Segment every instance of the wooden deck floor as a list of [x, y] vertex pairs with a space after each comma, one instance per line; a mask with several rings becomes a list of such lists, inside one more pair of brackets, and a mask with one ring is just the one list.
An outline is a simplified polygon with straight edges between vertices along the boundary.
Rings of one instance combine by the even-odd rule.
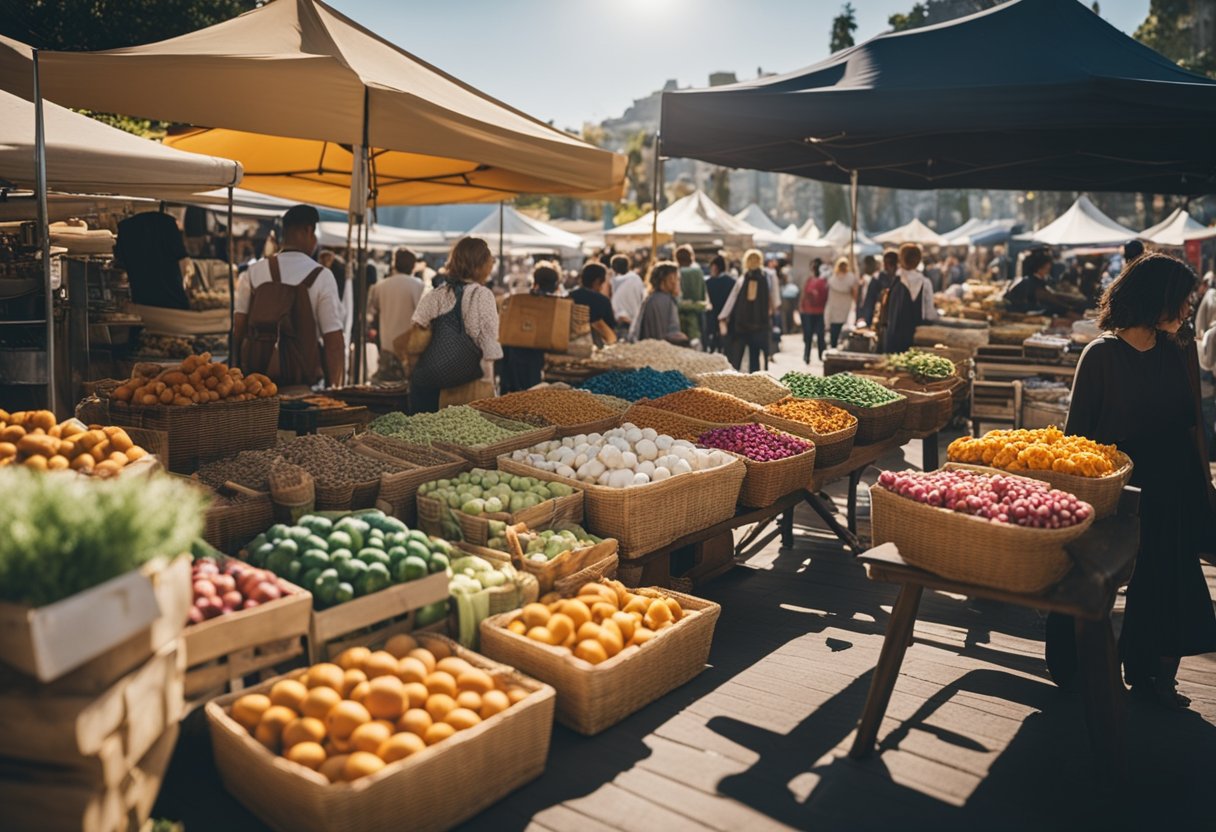
[[[583, 738], [557, 725], [546, 774], [466, 824], [468, 830], [526, 829], [578, 832], [601, 830], [906, 829], [1043, 829], [1148, 828], [1211, 828], [1211, 768], [1216, 759], [1216, 656], [1185, 659], [1181, 667], [1181, 690], [1195, 701], [1191, 711], [1174, 714], [1132, 703], [1129, 713], [1129, 758], [1135, 788], [1112, 793], [1093, 780], [1081, 702], [1051, 685], [1042, 658], [1043, 619], [1031, 611], [928, 592], [880, 737], [880, 754], [862, 763], [846, 758], [895, 595], [893, 588], [872, 583], [807, 509], [797, 516], [795, 548], [781, 551], [774, 540], [740, 566], [697, 591], [723, 605], [708, 669], [698, 678], [598, 737]], [[207, 743], [194, 727], [195, 766], [182, 748], [155, 815], [185, 820], [188, 829], [259, 829], [259, 825], [224, 793], [212, 771], [196, 764]], [[885, 465], [919, 464], [917, 442], [885, 461]], [[1216, 567], [1204, 566], [1210, 585], [1216, 593]]]

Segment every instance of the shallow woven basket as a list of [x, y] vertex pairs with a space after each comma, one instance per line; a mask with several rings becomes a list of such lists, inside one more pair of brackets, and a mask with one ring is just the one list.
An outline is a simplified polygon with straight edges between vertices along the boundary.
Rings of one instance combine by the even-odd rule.
[[915, 432], [937, 431], [948, 424], [954, 408], [954, 399], [948, 391], [942, 391], [927, 393], [911, 390], [900, 390], [908, 401], [902, 426], [904, 430]]
[[281, 505], [297, 506], [315, 502], [315, 490], [313, 478], [304, 468], [285, 462], [281, 462], [271, 470], [268, 479], [273, 501]]
[[827, 468], [843, 463], [850, 455], [854, 446], [859, 423], [855, 416], [849, 427], [826, 434], [817, 433], [809, 424], [785, 418], [762, 410], [753, 417], [754, 422], [776, 428], [799, 437], [812, 440], [816, 447], [815, 469]]
[[667, 545], [684, 536], [733, 517], [746, 468], [738, 459], [717, 468], [680, 474], [659, 482], [625, 488], [591, 485], [539, 470], [504, 455], [498, 459], [499, 470], [512, 474], [562, 482], [583, 490], [585, 526], [594, 534], [618, 539], [620, 559], [636, 558]]
[[[602, 433], [619, 425], [620, 419], [619, 415], [614, 414], [600, 419], [586, 422], [565, 425], [557, 424], [552, 425], [558, 438], [563, 438], [581, 434]], [[481, 400], [470, 403], [470, 406], [488, 415], [498, 415], [484, 404], [488, 400]], [[588, 392], [584, 395], [592, 396]]]
[[274, 505], [268, 494], [234, 502], [213, 501], [208, 507], [204, 515], [204, 540], [218, 550], [227, 554], [235, 554], [240, 547], [274, 524]]
[[[356, 832], [408, 828], [413, 832], [449, 829], [480, 812], [543, 772], [549, 748], [555, 701], [554, 689], [440, 636], [418, 634], [423, 647], [438, 640], [456, 656], [485, 671], [501, 683], [521, 687], [531, 693], [524, 700], [472, 727], [352, 783], [329, 783], [319, 774], [270, 752], [228, 715], [233, 701], [248, 693], [268, 693], [274, 683], [291, 676], [283, 676], [209, 702], [206, 709], [216, 767], [227, 791], [273, 829], [283, 832]], [[457, 788], [454, 784], [469, 784], [471, 788]]]
[[[518, 432], [497, 442], [483, 445], [465, 446], [439, 441], [431, 443], [436, 447], [458, 455], [470, 461], [477, 467], [493, 469], [498, 456], [520, 449], [529, 447], [551, 439], [556, 435], [556, 427], [546, 426]], [[487, 420], [501, 425], [516, 426], [520, 423], [498, 417], [493, 413], [481, 413]]]
[[969, 469], [1014, 476], [1020, 476], [1047, 482], [1054, 488], [1072, 494], [1093, 507], [1095, 520], [1116, 514], [1123, 489], [1130, 480], [1133, 470], [1131, 458], [1122, 452], [1117, 452], [1123, 463], [1117, 470], [1105, 476], [1093, 478], [1043, 470], [1030, 470], [1010, 472], [992, 467], [949, 461], [948, 467]]
[[582, 489], [586, 484], [580, 484], [571, 495], [549, 499], [535, 506], [512, 513], [506, 512], [471, 515], [452, 508], [451, 513], [459, 525], [465, 541], [474, 545], [484, 546], [490, 538], [489, 520], [500, 520], [510, 525], [523, 523], [530, 528], [539, 529], [559, 528], [563, 526], [582, 523], [584, 512], [584, 498]]
[[812, 446], [808, 451], [779, 460], [763, 462], [753, 460], [740, 455], [746, 467], [747, 472], [740, 492], [738, 503], [746, 507], [759, 508], [767, 507], [786, 495], [807, 487], [812, 478], [817, 452], [816, 446]]
[[549, 683], [557, 690], [557, 719], [574, 730], [585, 735], [597, 734], [698, 675], [705, 667], [720, 609], [715, 603], [673, 591], [645, 588], [634, 590], [635, 594], [676, 599], [685, 611], [684, 617], [641, 646], [629, 647], [599, 665], [592, 665], [573, 656], [569, 648], [551, 646], [511, 632], [506, 625], [520, 614], [515, 612], [489, 618], [481, 623], [481, 644], [486, 655]]
[[862, 407], [835, 398], [820, 399], [848, 411], [858, 419], [858, 426], [855, 439], [856, 444], [865, 445], [883, 441], [893, 436], [902, 428], [908, 400], [901, 392], [899, 399], [874, 407]]
[[167, 432], [168, 438], [168, 459], [164, 462], [171, 472], [188, 474], [195, 471], [201, 464], [232, 455], [244, 450], [262, 450], [276, 445], [279, 416], [279, 397], [270, 397], [245, 401], [220, 401], [186, 407], [172, 406], [134, 406], [104, 398], [107, 410], [106, 424], [118, 424]]
[[683, 439], [695, 443], [702, 434], [708, 431], [728, 426], [728, 423], [716, 423], [694, 418], [675, 412], [653, 407], [643, 404], [634, 404], [621, 418], [621, 424], [631, 423], [640, 428], [651, 428], [662, 434], [670, 435], [677, 439]]
[[581, 587], [588, 583], [597, 582], [603, 579], [616, 579], [619, 563], [619, 557], [614, 553], [608, 557], [598, 561], [590, 563], [578, 571], [555, 581], [551, 590], [565, 597], [573, 597]]
[[719, 383], [719, 379], [734, 377], [738, 378], [745, 374], [733, 372], [714, 372], [697, 375], [692, 379], [696, 385], [723, 392], [753, 403], [762, 406], [778, 401], [790, 394], [789, 390], [770, 376], [758, 373], [752, 376], [761, 376], [772, 383], [767, 394], [758, 390], [745, 396], [733, 389], [726, 389], [732, 385], [727, 384], [723, 385]]
[[[552, 559], [541, 562], [531, 560], [519, 552], [513, 552], [512, 557], [518, 569], [536, 577], [542, 594], [553, 591], [558, 583], [564, 579], [580, 573], [609, 559], [613, 561], [612, 569], [614, 574], [616, 569], [618, 544], [616, 540], [609, 538], [596, 545], [560, 553]], [[593, 580], [589, 578], [578, 585]]]
[[425, 447], [380, 436], [373, 447], [364, 444], [361, 438], [355, 437], [354, 450], [366, 455], [389, 459], [399, 464], [403, 470], [395, 473], [385, 473], [381, 475], [378, 500], [388, 503], [392, 508], [392, 514], [412, 526], [416, 521], [416, 495], [418, 487], [424, 483], [439, 479], [452, 477], [469, 468], [470, 464], [463, 457], [435, 448]]
[[926, 505], [894, 494], [875, 484], [870, 490], [872, 538], [874, 545], [894, 541], [906, 563], [949, 579], [1019, 593], [1038, 593], [1062, 579], [1073, 566], [1063, 547], [1085, 533], [1094, 521], [1093, 513], [1080, 524], [1066, 529], [1046, 530], [992, 522], [942, 508]]

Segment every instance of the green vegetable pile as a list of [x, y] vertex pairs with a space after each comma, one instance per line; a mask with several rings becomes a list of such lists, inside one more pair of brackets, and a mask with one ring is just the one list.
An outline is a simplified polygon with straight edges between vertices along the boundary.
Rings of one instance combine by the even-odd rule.
[[[567, 551], [587, 548], [601, 543], [603, 539], [587, 533], [581, 526], [573, 525], [559, 530], [529, 531], [520, 533], [518, 537], [525, 558], [533, 562], [544, 563]], [[507, 551], [508, 544], [505, 538], [492, 538], [488, 544], [489, 548]]]
[[34, 472], [13, 466], [0, 470], [0, 587], [0, 600], [40, 606], [56, 602], [133, 570], [157, 555], [173, 556], [186, 551], [201, 531], [205, 497], [200, 489], [165, 475], [121, 477], [109, 480]]
[[[553, 498], [569, 496], [573, 491], [572, 487], [563, 484], [539, 480], [533, 477], [521, 477], [475, 467], [471, 472], [464, 472], [453, 478], [442, 479], [423, 484], [418, 490], [418, 495], [432, 498], [440, 502], [443, 508], [441, 520], [444, 536], [455, 541], [463, 539], [459, 524], [452, 514], [453, 509], [471, 515], [514, 513], [533, 507]], [[499, 536], [505, 532], [505, 523], [498, 520], [491, 520], [490, 536]]]
[[377, 510], [367, 510], [344, 516], [335, 521], [323, 515], [306, 515], [294, 526], [277, 524], [253, 540], [246, 549], [245, 559], [255, 566], [267, 569], [313, 593], [314, 606], [322, 608], [339, 604], [382, 590], [396, 583], [406, 583], [449, 568], [453, 551], [446, 541], [434, 539]]
[[918, 381], [942, 380], [955, 374], [955, 365], [950, 360], [940, 356], [914, 349], [905, 352], [890, 355], [887, 359], [887, 366], [894, 371], [908, 372]]
[[408, 416], [400, 412], [386, 413], [369, 424], [369, 431], [423, 445], [428, 445], [435, 441], [465, 446], [477, 446], [491, 444], [511, 437], [520, 432], [534, 430], [535, 426], [503, 419], [498, 423], [489, 420], [476, 409], [463, 405], [446, 407], [435, 413], [420, 413]]
[[876, 407], [902, 398], [901, 396], [877, 383], [846, 372], [826, 377], [819, 377], [797, 372], [788, 372], [780, 380], [797, 398], [826, 398], [837, 399], [861, 407]]
[[[496, 611], [504, 596], [511, 597], [503, 608], [523, 605], [526, 601], [521, 592], [521, 577], [510, 563], [498, 563], [473, 555], [459, 557], [453, 561], [449, 589], [456, 620], [456, 638], [465, 646], [473, 647], [477, 646], [479, 623]], [[487, 590], [496, 590], [497, 599], [495, 609], [491, 610], [491, 593]]]

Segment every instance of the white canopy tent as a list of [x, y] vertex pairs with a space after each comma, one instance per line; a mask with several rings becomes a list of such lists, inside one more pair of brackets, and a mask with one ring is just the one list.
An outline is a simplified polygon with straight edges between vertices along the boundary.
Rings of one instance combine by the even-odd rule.
[[766, 212], [756, 203], [752, 202], [745, 209], [733, 215], [737, 219], [746, 223], [758, 231], [774, 235], [780, 234], [782, 230], [780, 226], [768, 216]]
[[950, 231], [943, 233], [951, 246], [967, 246], [990, 245], [1008, 240], [1017, 221], [1010, 219], [1000, 219], [984, 220], [977, 218], [972, 218], [960, 226]]
[[[699, 190], [676, 201], [658, 214], [657, 233], [659, 242], [719, 244], [729, 248], [743, 249], [752, 245], [754, 232], [751, 226], [737, 219], [715, 203], [703, 192]], [[655, 219], [653, 211], [633, 221], [605, 231], [603, 235], [606, 242], [619, 245], [646, 245], [650, 241]]]
[[[810, 244], [829, 247], [838, 252], [847, 253], [851, 237], [851, 228], [837, 220], [827, 232]], [[857, 233], [856, 242], [853, 253], [857, 256], [862, 256], [881, 253], [883, 247], [859, 229]]]
[[[367, 230], [367, 246], [372, 249], [393, 249], [404, 246], [420, 253], [446, 253], [452, 244], [445, 232], [408, 229], [372, 223]], [[319, 245], [331, 248], [346, 248], [349, 235], [356, 231], [345, 222], [335, 221], [323, 221], [318, 224], [317, 230]]]
[[[506, 205], [499, 211], [493, 212], [467, 232], [468, 236], [480, 237], [486, 240], [494, 251], [501, 249], [510, 254], [521, 255], [554, 253], [564, 260], [573, 260], [582, 257], [584, 249], [584, 239], [578, 235], [566, 231], [522, 213], [512, 206]], [[500, 241], [500, 222], [502, 232]]]
[[1068, 210], [1054, 221], [1036, 231], [1016, 235], [1016, 239], [1054, 246], [1090, 246], [1115, 245], [1142, 236], [1135, 231], [1121, 225], [1100, 211], [1087, 196], [1082, 195]]
[[1210, 238], [1216, 236], [1216, 227], [1207, 227], [1198, 222], [1186, 211], [1179, 207], [1161, 222], [1142, 231], [1139, 236], [1143, 239], [1160, 246], [1175, 247], [1182, 247], [1190, 240]]
[[799, 227], [799, 235], [801, 238], [814, 240], [820, 238], [820, 230], [813, 218], [809, 218], [803, 225]]
[[947, 238], [934, 231], [918, 219], [914, 219], [904, 225], [878, 235], [873, 238], [875, 242], [893, 244], [914, 243], [922, 245], [930, 245], [941, 246], [949, 244]]

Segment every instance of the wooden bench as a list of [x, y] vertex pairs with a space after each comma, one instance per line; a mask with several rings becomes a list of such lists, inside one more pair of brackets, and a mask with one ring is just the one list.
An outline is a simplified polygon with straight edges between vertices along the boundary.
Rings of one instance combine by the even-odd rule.
[[[1073, 616], [1076, 654], [1090, 744], [1098, 765], [1120, 783], [1126, 776], [1123, 724], [1125, 691], [1120, 678], [1119, 662], [1111, 625], [1111, 614], [1119, 587], [1130, 578], [1139, 544], [1138, 489], [1126, 488], [1117, 515], [1095, 522], [1089, 531], [1067, 548], [1076, 565], [1062, 580], [1039, 595], [1021, 594], [969, 584], [940, 577], [905, 563], [894, 543], [886, 543], [862, 554], [858, 560], [866, 566], [868, 578], [900, 585], [850, 756], [861, 759], [871, 754], [906, 652], [912, 638], [920, 600], [925, 588]], [[1049, 630], [1048, 653], [1053, 651]]]

